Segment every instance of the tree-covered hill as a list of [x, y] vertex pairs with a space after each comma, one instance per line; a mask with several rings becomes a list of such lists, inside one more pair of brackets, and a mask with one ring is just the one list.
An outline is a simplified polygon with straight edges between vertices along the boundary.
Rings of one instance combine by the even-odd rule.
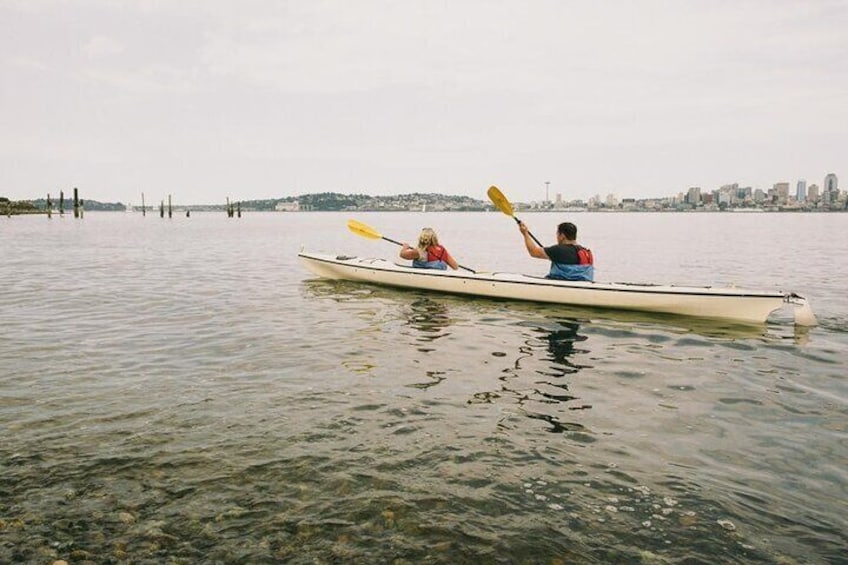
[[[94, 200], [82, 199], [84, 209], [87, 211], [126, 211], [126, 205], [120, 202], [102, 202]], [[41, 198], [30, 201], [43, 211], [46, 210], [46, 199]], [[65, 211], [73, 211], [73, 199], [65, 198], [62, 206]], [[59, 204], [58, 199], [51, 198], [52, 206], [54, 210], [59, 210]]]
[[36, 214], [44, 212], [44, 210], [38, 208], [29, 201], [12, 201], [5, 197], [0, 197], [0, 215]]
[[[30, 200], [25, 200], [13, 201], [6, 197], [0, 196], [0, 214], [29, 214], [46, 213], [46, 199], [42, 198]], [[83, 199], [81, 202], [85, 211], [125, 211], [127, 206], [122, 203], [116, 201], [114, 203]], [[63, 208], [65, 212], [73, 212], [73, 200], [66, 198], [63, 203]], [[59, 203], [58, 199], [51, 199], [52, 210], [59, 211]]]
[[[431, 211], [480, 211], [491, 207], [490, 203], [468, 197], [416, 192], [404, 194], [381, 196], [374, 196], [363, 194], [346, 194], [335, 192], [321, 192], [269, 199], [245, 200], [237, 200], [241, 209], [247, 211], [275, 211], [279, 204], [292, 204], [296, 202], [298, 210], [307, 211], [419, 211], [425, 209]], [[11, 206], [12, 213], [37, 213], [46, 211], [46, 198], [41, 198], [13, 203], [7, 198], [0, 197], [0, 213], [5, 213], [4, 202], [7, 207]], [[103, 202], [84, 199], [84, 207], [85, 211], [127, 211], [127, 205], [120, 202]], [[180, 203], [176, 208], [195, 210], [225, 210], [225, 204], [192, 204]], [[73, 211], [73, 199], [65, 198], [63, 205], [65, 211]], [[58, 211], [59, 204], [58, 199], [51, 199], [52, 209]], [[159, 204], [147, 204], [147, 210], [157, 210]], [[139, 205], [132, 208], [139, 210]]]

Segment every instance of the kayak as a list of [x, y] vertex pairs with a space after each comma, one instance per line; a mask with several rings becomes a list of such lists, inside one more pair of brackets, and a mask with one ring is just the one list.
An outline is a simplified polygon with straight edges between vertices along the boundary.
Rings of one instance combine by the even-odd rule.
[[719, 319], [750, 323], [765, 323], [770, 314], [790, 304], [793, 308], [795, 324], [809, 326], [817, 324], [808, 300], [796, 294], [777, 291], [667, 285], [554, 280], [543, 277], [512, 273], [448, 271], [415, 268], [381, 259], [301, 252], [297, 254], [305, 268], [318, 277], [481, 297], [507, 299], [609, 309], [615, 309]]

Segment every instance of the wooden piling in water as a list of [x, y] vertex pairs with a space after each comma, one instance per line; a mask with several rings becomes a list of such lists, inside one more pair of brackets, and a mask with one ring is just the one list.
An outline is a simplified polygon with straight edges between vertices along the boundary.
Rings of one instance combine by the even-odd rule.
[[82, 219], [83, 219], [84, 215], [84, 201], [81, 199], [80, 198], [79, 205], [79, 218]]
[[237, 202], [237, 217], [240, 218], [241, 218], [241, 213], [240, 202], [241, 201]]
[[74, 218], [79, 219], [79, 200], [78, 189], [75, 187], [73, 190], [74, 197], [73, 198], [73, 208]]
[[64, 216], [64, 195], [63, 191], [60, 190], [59, 205], [59, 212], [60, 216]]
[[172, 218], [172, 203], [171, 196], [169, 193], [168, 198], [168, 215], [169, 219]]
[[51, 198], [49, 192], [47, 195], [46, 203], [46, 207], [47, 215], [48, 219], [52, 218], [52, 203]]
[[142, 216], [145, 217], [146, 215], [146, 210], [145, 203], [144, 194], [142, 191], [141, 195], [142, 209]]
[[160, 203], [160, 218], [164, 218], [164, 200], [161, 200]]

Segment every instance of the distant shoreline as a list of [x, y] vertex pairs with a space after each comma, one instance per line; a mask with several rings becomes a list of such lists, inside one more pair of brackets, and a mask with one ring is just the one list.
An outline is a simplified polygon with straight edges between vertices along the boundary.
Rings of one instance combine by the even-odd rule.
[[[256, 200], [237, 200], [227, 199], [227, 203], [213, 204], [176, 204], [170, 197], [144, 205], [144, 210], [153, 215], [193, 212], [227, 212], [228, 207], [238, 206], [241, 212], [347, 212], [351, 213], [374, 212], [478, 212], [497, 211], [491, 202], [464, 196], [455, 196], [432, 193], [415, 193], [390, 196], [371, 196], [362, 194], [314, 193], [291, 197]], [[522, 213], [593, 213], [646, 212], [665, 213], [669, 212], [700, 213], [731, 212], [751, 213], [774, 212], [848, 212], [848, 195], [843, 191], [831, 191], [827, 199], [814, 202], [799, 202], [791, 198], [771, 196], [765, 200], [749, 198], [717, 202], [718, 198], [699, 198], [693, 205], [688, 198], [615, 199], [599, 202], [596, 198], [586, 202], [579, 200], [556, 202], [512, 202], [514, 209]], [[0, 196], [0, 215], [47, 214], [48, 202], [46, 198], [14, 201]], [[102, 202], [85, 198], [84, 209], [88, 212], [110, 211], [121, 212], [142, 212], [142, 206], [115, 202]], [[67, 199], [62, 199], [64, 212], [72, 212], [74, 205]], [[50, 208], [57, 214], [60, 200], [50, 198]]]
[[[777, 214], [789, 213], [804, 214], [837, 213], [848, 212], [846, 209], [734, 209], [722, 210], [707, 210], [701, 209], [679, 210], [670, 209], [654, 210], [636, 209], [632, 210], [610, 209], [581, 210], [569, 209], [561, 209], [539, 210], [529, 209], [519, 210], [523, 214], [659, 214], [703, 214], [752, 213]], [[363, 213], [410, 213], [427, 214], [450, 213], [501, 213], [496, 210], [443, 210], [428, 212], [423, 212], [419, 210], [328, 210], [288, 211], [260, 210], [248, 208], [242, 208], [242, 213], [280, 214]], [[191, 206], [172, 207], [172, 215], [185, 216], [186, 212], [207, 214], [218, 213], [225, 213], [225, 209], [196, 208]], [[39, 215], [44, 216], [48, 214], [45, 210], [10, 211], [0, 208], [0, 216]], [[141, 214], [140, 206], [138, 210], [86, 210], [86, 213]], [[148, 209], [147, 214], [153, 217], [160, 215], [158, 209], [152, 210]], [[55, 208], [51, 213], [57, 216], [63, 216]], [[66, 210], [65, 214], [73, 217], [73, 211]]]

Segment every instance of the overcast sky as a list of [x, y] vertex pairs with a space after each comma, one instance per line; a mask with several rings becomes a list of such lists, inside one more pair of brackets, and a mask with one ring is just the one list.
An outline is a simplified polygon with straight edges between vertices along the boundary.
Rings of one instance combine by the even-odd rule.
[[217, 203], [226, 199], [272, 198], [324, 191], [391, 194], [419, 191], [469, 195], [483, 200], [489, 184], [497, 184], [512, 200], [542, 200], [549, 180], [551, 200], [559, 192], [567, 200], [614, 193], [620, 197], [666, 196], [697, 186], [707, 191], [731, 182], [762, 188], [803, 178], [820, 185], [827, 172], [848, 179], [848, 1], [575, 1], [553, 0], [354, 1], [0, 0], [0, 194], [14, 199], [35, 198], [78, 187], [85, 199], [139, 203], [142, 190], [149, 204], [173, 194], [175, 203]]

